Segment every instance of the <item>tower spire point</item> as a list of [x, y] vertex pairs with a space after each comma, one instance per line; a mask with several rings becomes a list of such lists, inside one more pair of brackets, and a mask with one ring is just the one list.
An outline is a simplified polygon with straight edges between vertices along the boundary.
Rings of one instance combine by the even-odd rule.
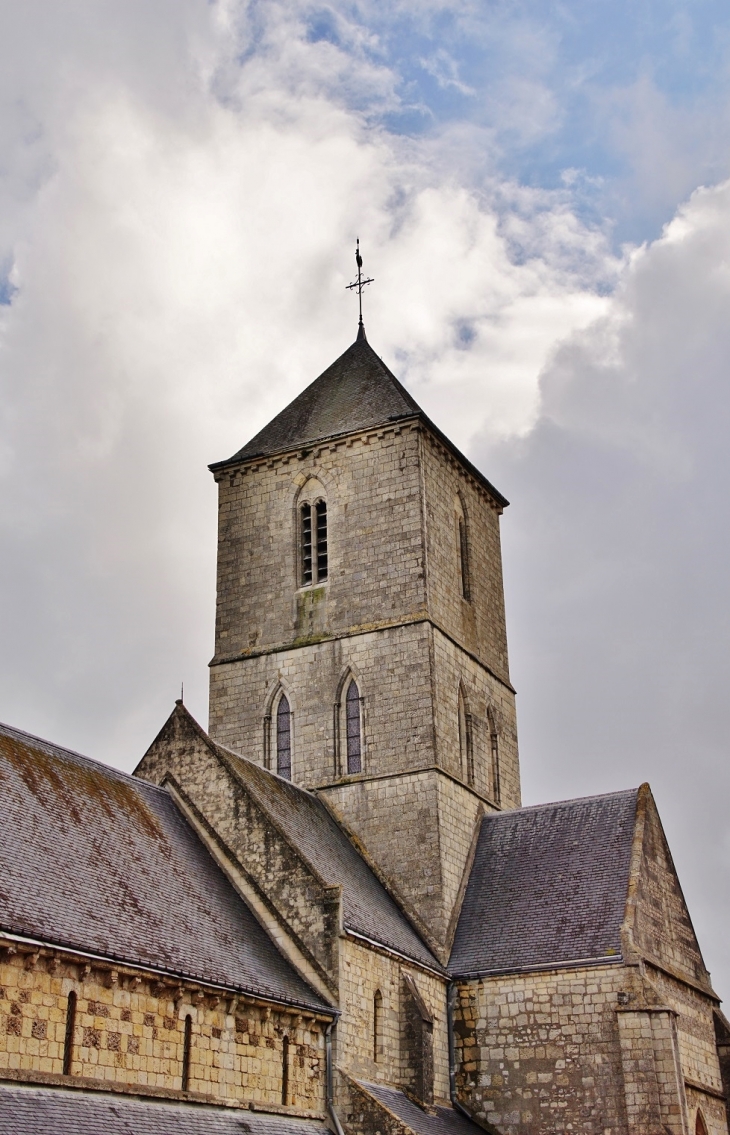
[[364, 287], [368, 284], [374, 282], [373, 278], [363, 278], [362, 273], [362, 265], [363, 263], [359, 245], [359, 236], [356, 240], [356, 249], [355, 256], [357, 268], [357, 279], [346, 286], [346, 290], [357, 290], [359, 305], [359, 315], [357, 341], [363, 340], [367, 342], [363, 323], [362, 308], [362, 292]]

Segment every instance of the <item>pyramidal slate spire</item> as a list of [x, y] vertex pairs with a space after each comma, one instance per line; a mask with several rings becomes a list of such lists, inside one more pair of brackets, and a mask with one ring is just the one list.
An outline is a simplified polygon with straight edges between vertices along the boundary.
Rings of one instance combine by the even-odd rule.
[[364, 326], [360, 323], [356, 341], [309, 386], [230, 459], [216, 464], [213, 468], [260, 456], [267, 456], [334, 437], [384, 425], [397, 419], [423, 415], [421, 408], [378, 356], [367, 341]]

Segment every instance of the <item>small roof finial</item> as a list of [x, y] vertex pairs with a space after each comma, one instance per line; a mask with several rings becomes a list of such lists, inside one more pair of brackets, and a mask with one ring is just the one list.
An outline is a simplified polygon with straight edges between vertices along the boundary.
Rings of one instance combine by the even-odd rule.
[[362, 292], [364, 287], [369, 283], [374, 282], [373, 278], [362, 278], [362, 265], [363, 263], [359, 247], [359, 236], [357, 239], [355, 256], [357, 268], [357, 279], [346, 286], [346, 290], [350, 290], [357, 289], [359, 304], [358, 340], [366, 338], [365, 333], [362, 314]]

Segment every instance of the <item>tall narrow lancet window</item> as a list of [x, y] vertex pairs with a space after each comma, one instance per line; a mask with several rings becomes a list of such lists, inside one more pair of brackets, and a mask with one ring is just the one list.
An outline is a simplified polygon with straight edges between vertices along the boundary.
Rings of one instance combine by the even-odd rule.
[[703, 1117], [702, 1112], [698, 1110], [695, 1125], [695, 1135], [708, 1135], [707, 1127]]
[[348, 774], [358, 773], [362, 771], [361, 736], [361, 718], [359, 689], [354, 679], [349, 682], [346, 697], [346, 735], [347, 757], [347, 770]]
[[308, 585], [313, 582], [312, 533], [312, 511], [310, 503], [303, 503], [300, 511], [301, 521], [301, 565], [302, 585]]
[[465, 521], [463, 517], [458, 521], [459, 535], [460, 568], [462, 597], [467, 601], [470, 597], [468, 567], [468, 550]]
[[460, 687], [458, 698], [458, 722], [460, 765], [460, 772], [461, 778], [473, 785], [474, 778], [472, 740], [471, 716], [468, 712], [464, 694]]
[[322, 582], [328, 578], [328, 548], [327, 525], [327, 507], [325, 501], [321, 500], [316, 503], [315, 509], [316, 515], [316, 541], [317, 563], [317, 581]]
[[377, 990], [374, 995], [373, 1002], [373, 1058], [376, 1063], [383, 1058], [383, 1000], [381, 991]]
[[282, 694], [279, 700], [276, 713], [276, 738], [277, 772], [283, 778], [291, 781], [291, 714], [289, 702], [286, 695]]

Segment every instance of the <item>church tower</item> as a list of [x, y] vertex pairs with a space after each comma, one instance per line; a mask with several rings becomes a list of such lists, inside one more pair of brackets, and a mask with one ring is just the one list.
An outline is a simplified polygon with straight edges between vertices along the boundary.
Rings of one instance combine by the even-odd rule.
[[447, 957], [482, 812], [520, 806], [514, 693], [509, 680], [498, 517], [508, 502], [428, 418], [370, 346], [362, 326], [353, 345], [234, 456], [211, 466], [219, 488], [216, 646], [210, 681], [210, 735], [218, 742], [320, 794], [363, 847], [441, 958]]

